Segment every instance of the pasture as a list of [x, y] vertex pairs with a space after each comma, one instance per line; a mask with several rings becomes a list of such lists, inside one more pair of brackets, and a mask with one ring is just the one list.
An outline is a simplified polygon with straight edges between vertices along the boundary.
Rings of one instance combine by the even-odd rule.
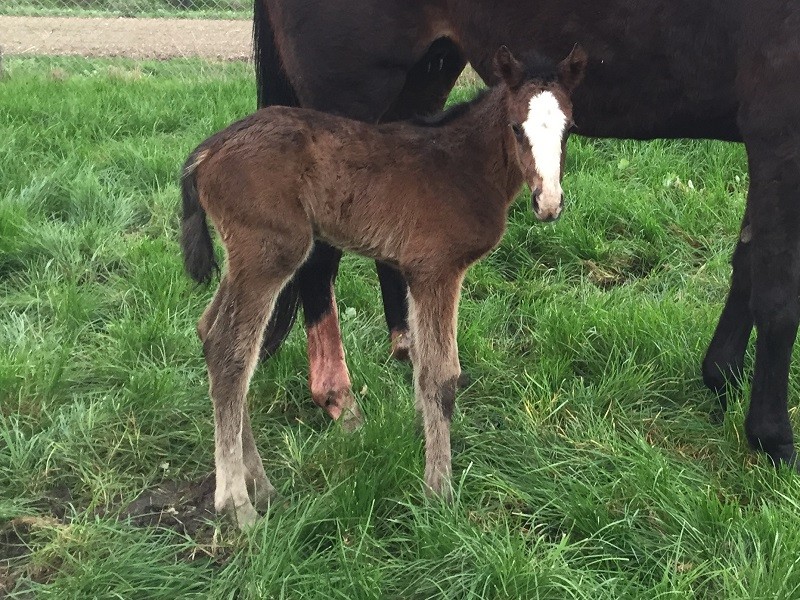
[[[179, 165], [200, 140], [256, 107], [251, 67], [236, 63], [214, 66], [190, 60], [165, 64], [110, 60], [9, 58], [0, 88], [0, 594], [15, 598], [737, 598], [800, 598], [800, 479], [750, 452], [741, 433], [747, 386], [734, 397], [723, 424], [714, 423], [716, 401], [700, 382], [699, 365], [728, 289], [730, 258], [747, 189], [745, 152], [738, 145], [704, 142], [623, 142], [570, 139], [564, 186], [569, 201], [559, 223], [538, 224], [526, 192], [513, 207], [506, 237], [498, 249], [471, 270], [464, 285], [458, 333], [461, 363], [473, 382], [458, 394], [453, 424], [453, 462], [456, 497], [452, 506], [425, 500], [422, 491], [423, 444], [414, 420], [410, 367], [388, 359], [388, 344], [373, 264], [350, 256], [343, 260], [336, 290], [354, 391], [368, 421], [361, 431], [348, 436], [310, 401], [306, 380], [305, 337], [298, 325], [277, 357], [258, 368], [249, 394], [253, 427], [268, 474], [282, 495], [252, 532], [240, 533], [207, 513], [208, 475], [213, 469], [213, 423], [204, 363], [194, 327], [214, 288], [198, 288], [184, 275], [178, 245]], [[799, 398], [800, 377], [793, 368], [789, 396]], [[475, 90], [462, 84], [452, 98], [468, 98]]]

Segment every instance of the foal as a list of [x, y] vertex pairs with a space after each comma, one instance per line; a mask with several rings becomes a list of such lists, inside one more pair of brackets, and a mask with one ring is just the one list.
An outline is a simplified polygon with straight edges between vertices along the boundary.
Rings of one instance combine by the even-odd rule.
[[[571, 123], [571, 92], [583, 77], [587, 57], [579, 47], [557, 66], [524, 65], [502, 46], [493, 59], [501, 83], [474, 99], [421, 124], [395, 123], [377, 126], [304, 109], [277, 107], [266, 108], [232, 125], [203, 142], [187, 159], [182, 176], [183, 209], [182, 246], [186, 270], [196, 281], [208, 281], [215, 266], [212, 242], [205, 216], [209, 215], [225, 246], [228, 266], [216, 294], [196, 327], [203, 344], [215, 414], [216, 510], [231, 513], [240, 527], [252, 524], [257, 516], [247, 491], [249, 486], [257, 506], [264, 507], [274, 492], [254, 443], [245, 396], [257, 361], [264, 330], [279, 292], [309, 255], [315, 239], [397, 266], [408, 281], [416, 407], [423, 415], [426, 444], [425, 482], [429, 493], [451, 494], [450, 423], [460, 369], [456, 341], [457, 307], [461, 284], [467, 268], [495, 247], [504, 233], [508, 207], [526, 181], [532, 190], [532, 207], [539, 220], [556, 220], [563, 207], [561, 184], [564, 148]], [[357, 417], [357, 405], [333, 407], [332, 414]]]

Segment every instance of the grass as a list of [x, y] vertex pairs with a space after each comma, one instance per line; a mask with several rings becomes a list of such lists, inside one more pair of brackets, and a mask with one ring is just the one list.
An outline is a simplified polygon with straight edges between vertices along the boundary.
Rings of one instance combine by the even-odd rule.
[[[195, 530], [140, 525], [118, 515], [145, 490], [162, 483], [199, 481], [212, 470], [212, 418], [204, 366], [193, 327], [213, 290], [194, 287], [183, 273], [178, 246], [178, 168], [189, 151], [207, 135], [254, 108], [253, 80], [248, 66], [11, 57], [0, 90], [0, 330], [0, 590], [12, 598], [654, 598], [800, 598], [800, 482], [749, 452], [741, 432], [747, 389], [733, 402], [721, 427], [708, 420], [716, 402], [698, 380], [699, 363], [727, 291], [728, 263], [748, 182], [742, 147], [711, 142], [626, 142], [571, 139], [565, 184], [570, 200], [564, 217], [555, 226], [536, 224], [526, 194], [516, 202], [502, 246], [470, 272], [464, 288], [459, 334], [461, 360], [474, 382], [460, 394], [452, 431], [457, 497], [452, 507], [425, 501], [422, 494], [423, 446], [415, 430], [409, 367], [390, 361], [373, 265], [356, 257], [345, 257], [336, 289], [354, 388], [369, 420], [358, 434], [346, 435], [311, 403], [307, 390], [304, 336], [297, 326], [279, 355], [258, 369], [250, 394], [259, 446], [282, 499], [249, 535], [216, 521]], [[798, 397], [796, 372], [789, 391]]]
[[4, 0], [0, 8], [0, 15], [27, 16], [62, 16], [85, 17], [106, 17], [110, 16], [129, 17], [232, 18], [247, 19], [252, 18], [252, 2], [245, 0]]

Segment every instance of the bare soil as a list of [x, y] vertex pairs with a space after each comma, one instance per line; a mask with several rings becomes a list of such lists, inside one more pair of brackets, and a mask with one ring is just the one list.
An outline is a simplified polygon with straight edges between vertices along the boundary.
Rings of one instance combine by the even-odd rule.
[[121, 56], [138, 59], [165, 59], [185, 57], [199, 57], [218, 60], [245, 60], [250, 58], [252, 50], [251, 33], [253, 24], [248, 20], [124, 18], [29, 17], [0, 16], [0, 45], [4, 54], [71, 55], [97, 57], [110, 57]]

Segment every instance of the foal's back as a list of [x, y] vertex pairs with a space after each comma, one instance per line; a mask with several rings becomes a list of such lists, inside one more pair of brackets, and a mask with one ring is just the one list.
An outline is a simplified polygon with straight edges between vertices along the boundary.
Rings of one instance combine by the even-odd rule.
[[[376, 126], [311, 110], [286, 107], [271, 107], [260, 110], [206, 140], [195, 153], [204, 166], [198, 175], [199, 187], [211, 197], [225, 197], [225, 202], [206, 202], [205, 208], [215, 222], [233, 220], [267, 229], [284, 230], [298, 219], [308, 219], [315, 236], [337, 247], [400, 265], [417, 256], [431, 244], [438, 248], [445, 244], [455, 248], [468, 237], [487, 251], [503, 233], [504, 219], [479, 199], [491, 194], [468, 176], [482, 170], [481, 156], [466, 152], [465, 128], [456, 124], [446, 127], [425, 127], [406, 122]], [[476, 241], [476, 232], [487, 240]]]

